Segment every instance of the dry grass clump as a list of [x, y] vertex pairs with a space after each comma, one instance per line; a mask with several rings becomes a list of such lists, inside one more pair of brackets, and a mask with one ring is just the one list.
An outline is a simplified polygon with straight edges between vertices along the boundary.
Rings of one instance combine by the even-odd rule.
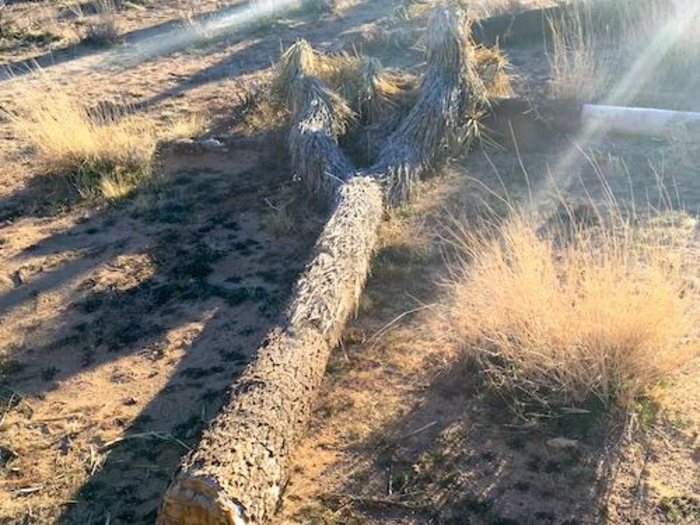
[[400, 87], [393, 82], [382, 67], [378, 59], [371, 57], [355, 56], [342, 54], [331, 57], [326, 57], [328, 68], [325, 81], [342, 96], [346, 99], [357, 113], [367, 120], [375, 121], [383, 114], [395, 107], [394, 99], [398, 97], [401, 91]]
[[478, 71], [478, 75], [483, 81], [489, 98], [509, 98], [514, 96], [514, 91], [508, 73], [509, 63], [506, 55], [502, 52], [498, 46], [490, 48], [483, 46], [475, 46], [473, 54], [476, 62], [476, 67]]
[[[552, 71], [551, 92], [555, 97], [595, 100], [607, 95], [616, 80], [621, 92], [617, 98], [642, 91], [688, 89], [689, 80], [697, 79], [696, 71], [700, 68], [700, 34], [694, 29], [700, 21], [700, 5], [694, 0], [584, 0], [575, 3], [560, 16], [549, 21], [552, 37], [550, 60]], [[614, 103], [629, 103], [629, 100], [615, 100]]]
[[48, 172], [68, 176], [81, 195], [86, 198], [103, 197], [110, 199], [123, 197], [132, 191], [136, 186], [150, 178], [153, 173], [153, 164], [157, 141], [162, 138], [170, 139], [195, 135], [203, 128], [203, 119], [198, 115], [173, 120], [166, 126], [159, 128], [154, 121], [130, 115], [128, 111], [108, 105], [100, 105], [95, 108], [88, 106], [84, 100], [70, 93], [66, 89], [45, 81], [41, 85], [26, 89], [15, 101], [14, 110], [2, 111], [8, 119], [16, 135], [31, 146], [43, 169]]
[[19, 46], [34, 45], [56, 47], [62, 47], [78, 43], [80, 38], [74, 26], [63, 22], [56, 11], [41, 12], [38, 16], [28, 15], [20, 15], [10, 12], [5, 2], [0, 1], [0, 50], [15, 48]]
[[634, 400], [667, 378], [690, 354], [688, 335], [697, 319], [697, 290], [693, 291], [683, 277], [682, 243], [621, 222], [613, 228], [591, 231], [576, 227], [572, 236], [562, 239], [539, 231], [533, 220], [521, 216], [510, 220], [489, 237], [463, 232], [460, 242], [464, 257], [456, 269], [449, 287], [450, 296], [447, 311], [450, 327], [467, 355], [477, 361], [490, 385], [522, 414], [562, 406], [597, 406], [629, 408]]
[[98, 45], [110, 45], [119, 41], [120, 35], [117, 20], [118, 6], [115, 0], [94, 0], [91, 5], [96, 13], [90, 17], [85, 17], [84, 22], [85, 34], [84, 32], [83, 41]]
[[184, 138], [195, 138], [202, 135], [207, 129], [207, 120], [201, 113], [193, 113], [188, 115], [176, 117], [167, 121], [166, 125], [157, 132], [159, 140], [174, 140]]
[[605, 93], [612, 81], [614, 70], [613, 63], [614, 51], [611, 47], [612, 43], [609, 36], [590, 29], [594, 27], [592, 11], [589, 4], [575, 3], [559, 17], [548, 21], [551, 32], [551, 42], [552, 48], [549, 57], [551, 71], [550, 92], [552, 96], [562, 99], [574, 99], [588, 101], [594, 101]]

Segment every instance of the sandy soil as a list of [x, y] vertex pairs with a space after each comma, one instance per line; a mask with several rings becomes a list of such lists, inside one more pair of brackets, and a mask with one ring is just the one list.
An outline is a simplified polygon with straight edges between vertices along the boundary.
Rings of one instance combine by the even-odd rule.
[[[211, 120], [207, 135], [220, 137], [226, 148], [216, 153], [161, 152], [158, 183], [118, 206], [80, 202], [62, 181], [39, 175], [39, 167], [3, 121], [0, 126], [0, 524], [151, 524], [155, 519], [157, 506], [182, 454], [195, 445], [201, 430], [220, 405], [227, 389], [278, 315], [323, 223], [323, 213], [302, 195], [288, 172], [284, 128], [264, 121], [259, 129], [241, 124], [247, 94], [263, 86], [280, 51], [301, 36], [324, 51], [365, 47], [389, 65], [417, 67], [423, 42], [414, 38], [422, 20], [398, 24], [398, 31], [389, 32], [381, 19], [395, 10], [391, 0], [342, 2], [336, 14], [290, 14], [262, 28], [249, 28], [221, 38], [205, 38], [148, 51], [182, 31], [180, 2], [159, 0], [120, 14], [124, 41], [113, 48], [35, 44], [2, 50], [0, 60], [16, 72], [0, 78], [0, 105], [33, 81], [21, 69], [34, 58], [52, 79], [73, 86], [92, 101], [123, 104], [163, 121], [176, 114], [201, 112]], [[532, 191], [536, 207], [551, 208], [551, 181], [541, 175], [550, 171], [567, 198], [582, 203], [581, 181], [595, 200], [600, 198], [600, 173], [624, 200], [633, 179], [637, 202], [658, 204], [658, 180], [666, 180], [667, 198], [693, 216], [700, 213], [697, 149], [679, 142], [603, 141], [586, 145], [586, 160], [566, 139], [533, 140], [537, 150], [477, 150], [428, 183], [418, 201], [388, 218], [359, 314], [333, 356], [309, 435], [299, 450], [278, 523], [434, 523], [461, 524], [690, 523], [698, 517], [697, 469], [700, 404], [697, 365], [693, 365], [670, 386], [662, 412], [634, 436], [621, 435], [615, 420], [593, 423], [572, 416], [544, 429], [525, 426], [480, 390], [475, 372], [454, 366], [454, 349], [436, 337], [432, 305], [439, 300], [446, 269], [436, 236], [446, 208], [462, 215], [499, 202], [484, 186], [502, 191], [494, 167], [512, 198], [527, 205]], [[510, 50], [517, 94], [536, 97], [548, 79], [547, 61], [538, 46]], [[47, 16], [51, 8], [42, 2], [13, 4], [18, 15]], [[214, 1], [201, 3], [201, 12], [227, 9]], [[575, 440], [571, 447], [556, 446], [559, 437]]]

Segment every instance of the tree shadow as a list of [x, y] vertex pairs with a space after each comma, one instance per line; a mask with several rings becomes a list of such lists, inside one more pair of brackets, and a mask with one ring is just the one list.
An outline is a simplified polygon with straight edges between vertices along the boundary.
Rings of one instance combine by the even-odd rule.
[[[353, 6], [340, 16], [334, 15], [330, 17], [303, 6], [291, 9], [283, 14], [289, 17], [263, 23], [237, 21], [237, 17], [252, 4], [247, 2], [239, 5], [224, 6], [213, 12], [203, 14], [195, 18], [192, 24], [184, 24], [180, 21], [172, 20], [123, 34], [121, 43], [106, 50], [86, 42], [58, 51], [50, 51], [39, 56], [7, 63], [3, 66], [8, 73], [0, 81], [12, 79], [31, 73], [38, 67], [45, 69], [91, 57], [98, 59], [90, 62], [90, 67], [103, 70], [132, 67], [150, 60], [169, 56], [184, 50], [205, 46], [228, 47], [234, 42], [238, 43], [259, 37], [259, 45], [267, 44], [273, 53], [269, 56], [260, 54], [261, 49], [252, 50], [241, 58], [241, 63], [249, 65], [250, 69], [241, 68], [239, 72], [250, 72], [269, 66], [271, 56], [278, 54], [282, 40], [291, 43], [299, 37], [300, 32], [306, 33], [306, 38], [326, 40], [330, 26], [337, 25], [339, 29], [349, 19], [373, 19], [374, 11], [368, 2], [361, 2]], [[318, 24], [319, 20], [324, 20], [324, 24]]]
[[[226, 391], [278, 317], [297, 276], [303, 268], [322, 221], [320, 211], [299, 204], [293, 219], [304, 225], [279, 238], [265, 228], [266, 198], [290, 194], [286, 155], [265, 136], [225, 141], [228, 152], [164, 158], [165, 179], [157, 189], [140, 191], [129, 203], [104, 207], [73, 226], [45, 238], [18, 255], [14, 262], [36, 263], [26, 280], [0, 298], [6, 320], [35, 313], [34, 303], [57, 292], [64, 299], [51, 319], [42, 319], [27, 331], [23, 344], [12, 350], [12, 357], [22, 365], [6, 379], [9, 387], [30, 399], [40, 400], [48, 393], [57, 392], [76, 377], [90, 377], [107, 367], [113, 370], [109, 380], [126, 388], [134, 384], [133, 398], [125, 398], [124, 405], [140, 405], [136, 371], [124, 363], [140, 362], [141, 366], [152, 367], [153, 380], [165, 384], [133, 419], [117, 417], [96, 423], [104, 428], [116, 428], [128, 438], [110, 445], [94, 436], [67, 433], [60, 439], [46, 434], [43, 445], [69, 457], [71, 448], [93, 449], [99, 455], [92, 474], [58, 520], [62, 523], [104, 523], [108, 515], [112, 523], [152, 523], [160, 497], [187, 446], [194, 446], [205, 422], [216, 414]], [[29, 412], [24, 425], [35, 425]], [[188, 332], [191, 323], [200, 328]]]
[[[128, 57], [132, 57], [132, 64], [142, 60], [150, 55], [141, 53], [139, 51], [155, 46], [158, 42], [166, 42], [157, 47], [165, 54], [173, 53], [198, 41], [192, 34], [193, 30], [188, 28], [179, 20], [168, 20], [146, 27], [127, 32], [121, 35], [121, 43], [109, 50], [105, 50], [103, 46], [99, 46], [88, 42], [84, 42], [59, 50], [46, 52], [38, 56], [6, 63], [3, 67], [12, 72], [12, 78], [26, 74], [38, 67], [45, 69], [95, 55], [103, 55], [105, 59], [102, 65], [117, 64], [128, 61]], [[193, 23], [205, 23], [214, 19], [233, 15], [246, 8], [248, 4], [224, 6], [210, 13], [205, 13], [194, 17]], [[247, 30], [241, 37], [250, 37], [250, 30]], [[218, 40], [226, 37], [220, 36]]]
[[[172, 86], [150, 96], [127, 104], [103, 101], [97, 104], [107, 106], [111, 113], [126, 115], [145, 111], [162, 102], [180, 97], [189, 91], [228, 78], [235, 78], [252, 74], [269, 67], [277, 58], [284, 47], [299, 38], [300, 33], [319, 48], [334, 47], [328, 39], [334, 25], [340, 28], [349, 20], [358, 23], [376, 16], [373, 7], [366, 2], [360, 2], [343, 13], [342, 17], [334, 17], [322, 24], [318, 24], [318, 15], [306, 13], [296, 17], [293, 26], [288, 24], [273, 24], [265, 31], [275, 38], [268, 37], [252, 40], [250, 44], [227, 55], [220, 60], [203, 68], [192, 76], [183, 78]], [[27, 216], [51, 216], [61, 212], [75, 203], [75, 193], [66, 180], [51, 173], [33, 176], [22, 188], [11, 194], [0, 198], [0, 222], [10, 221]], [[239, 109], [246, 104], [245, 99], [229, 110], [234, 115], [240, 113]], [[232, 127], [230, 120], [215, 123], [220, 130]], [[252, 36], [256, 31], [251, 29], [248, 36]]]
[[373, 521], [390, 521], [417, 520], [448, 524], [568, 524], [600, 523], [603, 519], [610, 488], [616, 475], [623, 434], [622, 426], [613, 421], [580, 414], [561, 417], [553, 423], [530, 426], [515, 418], [511, 412], [479, 386], [479, 374], [458, 365], [441, 375], [428, 387], [418, 403], [406, 414], [380, 429], [356, 447], [357, 454], [369, 455], [369, 467], [356, 473], [328, 503], [332, 510], [350, 504]]

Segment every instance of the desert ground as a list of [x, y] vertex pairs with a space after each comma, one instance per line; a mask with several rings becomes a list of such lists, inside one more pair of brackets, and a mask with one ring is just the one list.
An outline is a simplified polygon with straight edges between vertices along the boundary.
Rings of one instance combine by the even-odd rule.
[[[508, 63], [509, 95], [532, 109], [510, 113], [508, 122], [487, 115], [480, 139], [422, 180], [409, 201], [387, 208], [364, 291], [330, 358], [306, 431], [295, 451], [273, 524], [440, 524], [459, 525], [690, 524], [700, 522], [700, 321], [697, 296], [700, 291], [700, 139], [697, 135], [623, 136], [562, 128], [535, 114], [562, 100], [700, 111], [700, 52], [684, 41], [683, 64], [672, 62], [667, 48], [659, 60], [640, 60], [639, 34], [624, 50], [611, 32], [579, 35], [569, 19], [540, 16], [540, 32], [519, 37], [514, 18], [498, 44]], [[270, 98], [280, 54], [302, 38], [323, 56], [366, 54], [380, 59], [383, 67], [418, 76], [425, 70], [426, 27], [434, 1], [340, 0], [333, 4], [278, 5], [264, 18], [238, 23], [246, 2], [149, 0], [108, 4], [17, 0], [0, 5], [0, 405], [0, 524], [151, 524], [184, 455], [198, 446], [203, 431], [226, 401], [228, 391], [282, 315], [328, 218], [328, 208], [306, 192], [290, 166], [288, 108]], [[449, 317], [456, 270], [472, 259], [461, 256], [454, 236], [523, 212], [536, 217], [538, 233], [555, 223], [600, 228], [611, 201], [619, 215], [642, 217], [679, 260], [672, 265], [681, 282], [689, 327], [673, 342], [684, 350], [670, 372], [639, 389], [625, 406], [574, 403], [536, 415], [516, 410], [506, 394], [493, 388], [486, 371], [468, 357]], [[13, 115], [30, 94], [48, 90], [77, 96], [90, 115], [105, 111], [146, 123], [158, 138], [148, 179], [133, 187], [89, 193], [72, 175], [51, 168]], [[485, 20], [555, 6], [556, 1], [462, 1], [473, 19]], [[358, 164], [375, 151], [350, 133], [339, 143]], [[647, 326], [662, 326], [678, 319], [660, 308]], [[79, 134], [62, 119], [67, 138]], [[676, 81], [667, 67], [683, 67]]]

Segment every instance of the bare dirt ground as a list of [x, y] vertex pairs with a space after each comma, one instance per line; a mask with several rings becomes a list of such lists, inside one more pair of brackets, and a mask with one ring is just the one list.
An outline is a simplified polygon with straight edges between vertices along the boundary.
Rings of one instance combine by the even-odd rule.
[[[208, 136], [220, 136], [226, 149], [215, 152], [161, 151], [158, 183], [117, 205], [80, 202], [64, 183], [38, 174], [37, 164], [3, 121], [0, 127], [0, 524], [125, 524], [154, 523], [157, 506], [180, 459], [221, 404], [226, 390], [276, 319], [323, 223], [323, 213], [303, 196], [288, 171], [284, 129], [269, 121], [254, 129], [241, 123], [246, 94], [263, 86], [280, 51], [302, 36], [322, 51], [368, 49], [389, 65], [414, 67], [421, 59], [421, 39], [411, 39], [421, 22], [407, 22], [390, 34], [381, 20], [397, 7], [391, 0], [342, 2], [331, 15], [288, 14], [271, 24], [212, 39], [202, 38], [175, 45], [167, 39], [182, 30], [182, 3], [160, 0], [119, 13], [123, 42], [109, 49], [41, 42], [2, 49], [0, 60], [15, 73], [0, 78], [0, 105], [26, 86], [23, 68], [34, 58], [54, 80], [73, 86], [92, 101], [123, 104], [162, 120], [184, 113], [202, 112], [210, 121]], [[630, 179], [638, 202], [657, 204], [659, 180], [663, 178], [671, 201], [691, 217], [700, 213], [699, 150], [686, 144], [649, 141], [605, 141], [585, 145], [586, 159], [567, 139], [547, 139], [534, 150], [476, 150], [427, 183], [418, 201], [388, 218], [359, 313], [332, 358], [309, 435], [300, 447], [277, 523], [433, 523], [460, 524], [691, 523], [699, 517], [698, 477], [700, 393], [697, 362], [669, 385], [662, 410], [646, 406], [644, 424], [629, 437], [614, 418], [593, 422], [584, 415], [571, 415], [544, 427], [526, 426], [481, 390], [477, 372], [453, 365], [455, 350], [436, 337], [434, 307], [447, 271], [438, 236], [446, 212], [474, 214], [486, 203], [497, 208], [501, 181], [514, 200], [539, 207], [550, 206], [552, 187], [543, 174], [553, 172], [560, 188], [573, 202], [584, 202], [583, 186], [597, 200], [601, 172], [621, 199], [630, 199]], [[547, 62], [538, 45], [510, 49], [517, 94], [537, 98], [548, 79]], [[49, 17], [52, 2], [13, 3], [18, 16]], [[229, 9], [219, 2], [201, 2], [200, 13]], [[687, 229], [697, 238], [698, 228], [689, 217]]]

